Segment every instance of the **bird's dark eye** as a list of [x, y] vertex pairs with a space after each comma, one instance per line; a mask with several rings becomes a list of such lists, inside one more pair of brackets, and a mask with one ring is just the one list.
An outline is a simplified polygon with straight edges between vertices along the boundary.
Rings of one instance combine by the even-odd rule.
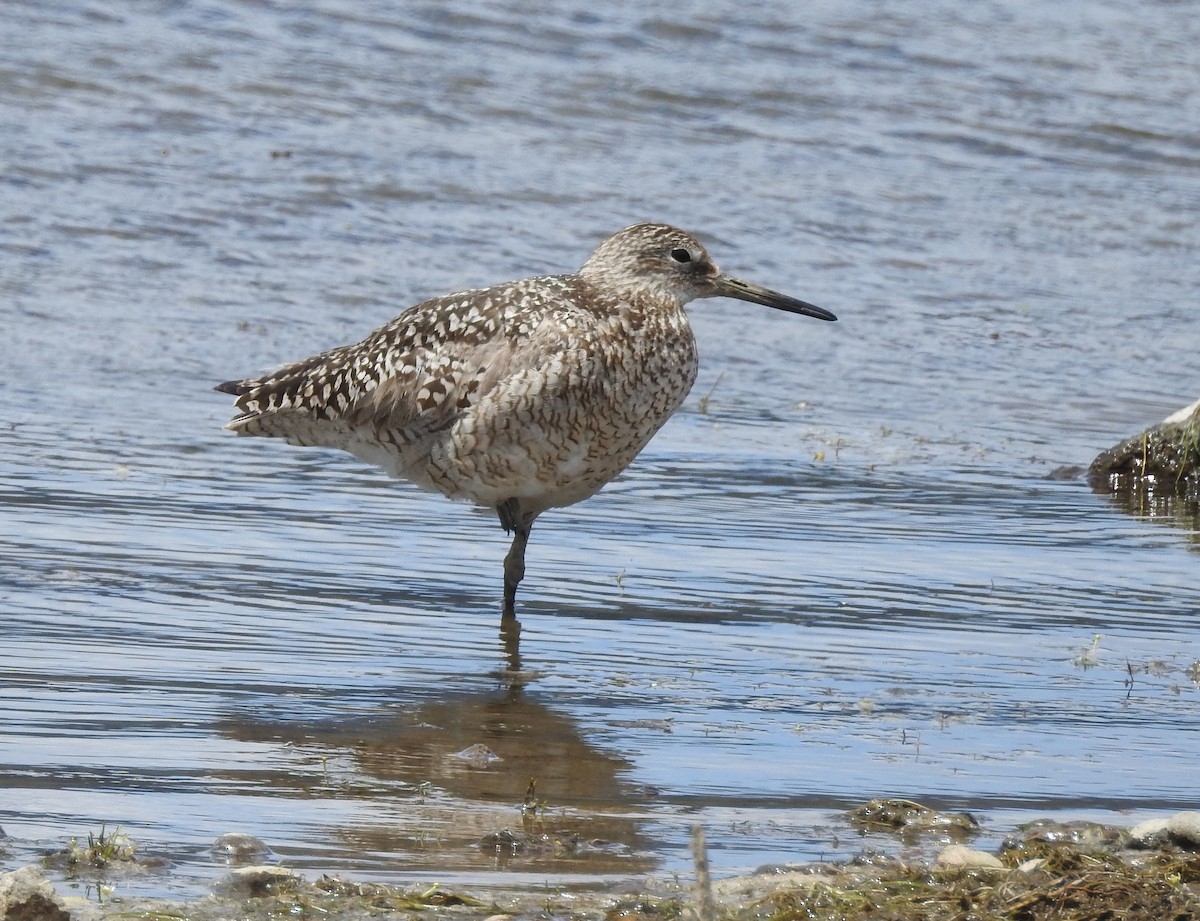
[[685, 248], [676, 248], [671, 251], [670, 255], [676, 262], [683, 263], [688, 263], [692, 261], [692, 254]]

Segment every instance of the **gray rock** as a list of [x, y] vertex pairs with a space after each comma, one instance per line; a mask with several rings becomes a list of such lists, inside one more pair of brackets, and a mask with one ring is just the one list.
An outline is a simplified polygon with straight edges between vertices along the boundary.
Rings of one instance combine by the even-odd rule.
[[1200, 812], [1192, 811], [1186, 811], [1175, 814], [1167, 820], [1166, 831], [1172, 841], [1182, 847], [1193, 850], [1200, 850]]
[[262, 864], [273, 856], [273, 851], [260, 839], [250, 834], [234, 832], [221, 835], [212, 845], [211, 854], [216, 861], [230, 865]]
[[1100, 492], [1128, 492], [1142, 485], [1167, 487], [1178, 493], [1192, 495], [1200, 490], [1200, 400], [1172, 414], [1161, 423], [1127, 439], [1097, 456], [1089, 468], [1088, 478], [1093, 490]]
[[1142, 849], [1156, 849], [1166, 843], [1169, 837], [1168, 828], [1169, 820], [1165, 818], [1154, 818], [1142, 822], [1134, 826], [1129, 833], [1130, 838], [1129, 843], [1131, 847]]
[[300, 883], [301, 879], [293, 870], [277, 866], [251, 866], [235, 869], [215, 887], [220, 891], [241, 895], [247, 895], [256, 897], [293, 889]]
[[0, 876], [0, 920], [5, 921], [70, 921], [70, 916], [61, 898], [39, 868], [30, 865]]
[[1025, 847], [1031, 844], [1055, 847], [1063, 845], [1072, 845], [1090, 850], [1097, 849], [1111, 850], [1125, 846], [1128, 835], [1128, 830], [1089, 821], [1073, 821], [1061, 822], [1044, 819], [1021, 825], [1016, 833], [1007, 836], [1001, 847], [1001, 853]]
[[850, 822], [858, 828], [870, 831], [883, 830], [914, 834], [927, 833], [944, 835], [960, 841], [979, 832], [979, 824], [971, 814], [966, 812], [954, 813], [940, 811], [910, 800], [898, 799], [873, 799], [849, 813]]

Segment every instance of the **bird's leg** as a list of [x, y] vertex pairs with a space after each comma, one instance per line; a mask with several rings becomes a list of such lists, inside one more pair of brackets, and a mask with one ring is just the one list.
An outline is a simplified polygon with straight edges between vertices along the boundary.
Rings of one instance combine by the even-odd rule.
[[515, 600], [517, 588], [524, 575], [524, 555], [528, 537], [528, 529], [519, 529], [515, 531], [512, 544], [504, 562], [504, 602], [501, 625], [502, 631], [519, 632], [520, 627], [515, 615]]
[[518, 635], [521, 627], [515, 618], [515, 600], [517, 588], [525, 573], [524, 555], [532, 522], [532, 518], [521, 512], [518, 500], [510, 499], [497, 505], [497, 512], [504, 531], [514, 533], [513, 541], [504, 562], [504, 600], [501, 624], [502, 633]]

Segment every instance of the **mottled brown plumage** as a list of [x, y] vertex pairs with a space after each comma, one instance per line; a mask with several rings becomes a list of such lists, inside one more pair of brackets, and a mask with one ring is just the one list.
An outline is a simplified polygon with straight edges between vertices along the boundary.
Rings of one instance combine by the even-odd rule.
[[576, 274], [538, 277], [431, 299], [414, 306], [361, 341], [283, 367], [264, 377], [224, 383], [216, 389], [236, 395], [239, 414], [226, 426], [239, 434], [280, 437], [293, 444], [341, 448], [415, 485], [496, 509], [505, 529], [516, 533], [505, 563], [504, 629], [515, 632], [515, 592], [524, 572], [524, 551], [530, 527], [539, 513], [587, 499], [622, 471], [684, 400], [696, 377], [696, 347], [683, 307], [697, 297], [728, 296], [828, 320], [835, 316], [817, 307], [721, 274], [696, 239], [664, 224], [636, 224], [605, 240]]

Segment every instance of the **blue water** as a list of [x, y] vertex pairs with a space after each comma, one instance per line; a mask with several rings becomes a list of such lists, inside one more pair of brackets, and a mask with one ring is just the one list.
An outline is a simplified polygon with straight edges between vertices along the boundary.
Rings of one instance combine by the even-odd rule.
[[[705, 824], [716, 874], [899, 844], [853, 833], [844, 810], [883, 794], [974, 812], [990, 847], [1017, 823], [1047, 815], [1125, 823], [1195, 805], [1200, 639], [1195, 517], [1162, 502], [1133, 513], [1074, 478], [1048, 479], [1194, 400], [1195, 293], [1200, 287], [1200, 24], [1175, 4], [891, 3], [712, 5], [678, 14], [631, 3], [479, 6], [241, 2], [104, 4], [7, 2], [0, 15], [0, 784], [6, 870], [107, 825], [174, 863], [168, 872], [114, 881], [122, 894], [196, 894], [223, 872], [207, 849], [225, 831], [253, 832], [304, 873], [475, 885], [599, 881], [688, 872], [690, 823]], [[700, 235], [723, 269], [834, 310], [830, 325], [721, 300], [693, 307], [704, 367], [693, 396], [626, 475], [590, 502], [542, 517], [529, 547], [519, 664], [496, 637], [504, 537], [492, 517], [391, 482], [346, 456], [236, 438], [220, 430], [231, 409], [212, 385], [353, 340], [423, 297], [530, 274], [574, 270], [609, 232], [645, 218], [672, 221]], [[604, 842], [590, 851], [499, 855], [481, 841], [501, 829]], [[545, 808], [529, 830], [518, 811], [533, 776]], [[452, 755], [479, 742], [504, 759], [476, 769]]]

